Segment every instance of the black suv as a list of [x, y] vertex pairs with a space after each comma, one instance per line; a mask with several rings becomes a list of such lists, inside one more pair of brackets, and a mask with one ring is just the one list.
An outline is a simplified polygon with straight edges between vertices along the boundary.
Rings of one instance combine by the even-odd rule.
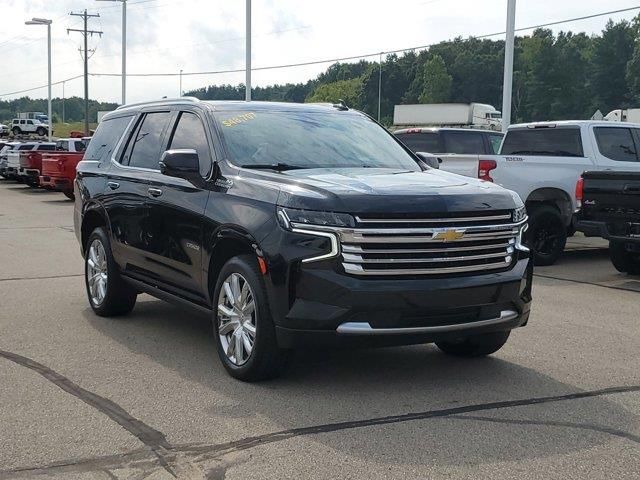
[[488, 355], [500, 349], [512, 330], [528, 322], [532, 274], [529, 251], [521, 242], [527, 216], [519, 196], [496, 185], [431, 169], [370, 117], [340, 105], [322, 105], [251, 102], [207, 102], [184, 98], [122, 107], [104, 117], [78, 167], [76, 183], [75, 230], [85, 259], [86, 287], [91, 307], [101, 317], [130, 313], [140, 292], [201, 310], [212, 317], [219, 356], [231, 376], [251, 381], [276, 375], [292, 349], [301, 346], [409, 344], [435, 342], [444, 352], [461, 356]]

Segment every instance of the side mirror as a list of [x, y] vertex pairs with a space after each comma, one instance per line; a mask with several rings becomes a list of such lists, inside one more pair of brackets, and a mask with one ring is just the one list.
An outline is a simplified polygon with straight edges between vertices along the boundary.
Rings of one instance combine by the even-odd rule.
[[173, 150], [168, 150], [164, 152], [159, 163], [161, 173], [167, 176], [185, 179], [195, 184], [202, 184], [202, 178], [200, 174], [199, 157], [196, 151], [192, 149], [177, 149]]
[[416, 152], [416, 156], [424, 163], [428, 166], [432, 168], [439, 169], [439, 165], [442, 161], [434, 155], [429, 153], [423, 152]]

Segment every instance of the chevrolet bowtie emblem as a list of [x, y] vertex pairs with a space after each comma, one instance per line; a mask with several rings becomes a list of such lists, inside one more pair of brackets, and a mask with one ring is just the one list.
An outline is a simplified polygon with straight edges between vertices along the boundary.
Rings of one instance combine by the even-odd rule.
[[465, 230], [456, 230], [451, 229], [447, 230], [444, 230], [433, 233], [432, 238], [434, 240], [439, 240], [445, 242], [449, 242], [461, 239], [465, 236]]

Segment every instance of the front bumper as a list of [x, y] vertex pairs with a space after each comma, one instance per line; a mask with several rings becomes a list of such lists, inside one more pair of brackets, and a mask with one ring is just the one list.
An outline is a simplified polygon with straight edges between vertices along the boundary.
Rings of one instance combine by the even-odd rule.
[[[331, 269], [302, 268], [295, 277], [295, 283], [289, 293], [292, 303], [285, 316], [274, 315], [278, 342], [284, 349], [303, 346], [346, 345], [375, 346], [426, 343], [476, 334], [509, 330], [527, 324], [531, 300], [532, 263], [524, 253], [510, 270], [502, 272], [444, 278], [365, 279], [347, 275]], [[286, 300], [271, 292], [271, 301], [276, 304]]]

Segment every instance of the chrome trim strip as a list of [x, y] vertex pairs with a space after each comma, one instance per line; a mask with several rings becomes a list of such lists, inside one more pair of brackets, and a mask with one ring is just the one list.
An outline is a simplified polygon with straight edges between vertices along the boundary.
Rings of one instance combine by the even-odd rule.
[[435, 240], [430, 236], [361, 236], [341, 233], [341, 238], [344, 243], [364, 244], [365, 243], [386, 243], [390, 244], [399, 243], [422, 243], [445, 244], [468, 242], [480, 240], [506, 239], [515, 238], [519, 231], [510, 231], [506, 232], [491, 232], [476, 234], [466, 234], [463, 238], [447, 242], [440, 240]]
[[480, 217], [441, 218], [427, 219], [410, 218], [402, 219], [395, 218], [391, 219], [382, 219], [368, 218], [364, 219], [357, 216], [354, 217], [358, 223], [378, 223], [382, 224], [387, 223], [391, 224], [394, 223], [445, 223], [468, 222], [474, 222], [500, 220], [512, 220], [512, 214], [506, 214], [504, 215], [499, 215]]
[[293, 228], [292, 232], [311, 235], [320, 237], [329, 238], [331, 243], [331, 250], [329, 253], [318, 256], [307, 258], [302, 259], [302, 263], [308, 263], [327, 259], [337, 257], [339, 253], [339, 249], [337, 237], [334, 233], [311, 230], [300, 229], [298, 228]]
[[400, 249], [364, 249], [358, 245], [344, 244], [341, 251], [350, 253], [379, 254], [408, 254], [431, 253], [454, 252], [458, 252], [480, 250], [489, 250], [508, 247], [515, 244], [515, 237], [512, 241], [504, 243], [473, 246], [449, 248], [440, 248], [422, 249], [418, 248], [414, 249], [410, 248]]
[[480, 265], [475, 265], [455, 267], [446, 267], [422, 269], [382, 269], [366, 270], [360, 265], [346, 263], [342, 263], [346, 273], [349, 274], [364, 276], [392, 276], [415, 275], [435, 275], [449, 273], [463, 273], [484, 271], [493, 270], [504, 268], [511, 265], [512, 257], [505, 255], [505, 262]]
[[495, 326], [515, 320], [519, 316], [518, 312], [511, 310], [501, 311], [500, 317], [484, 320], [459, 324], [424, 327], [392, 328], [372, 328], [368, 322], [347, 322], [342, 324], [337, 327], [336, 332], [340, 334], [351, 335], [387, 335], [404, 334], [445, 333], [490, 326]]
[[[384, 258], [366, 259], [359, 255], [347, 254], [343, 253], [343, 258], [345, 263], [354, 264], [400, 264], [423, 263], [441, 263], [467, 261], [505, 257], [513, 253], [513, 249], [511, 248], [498, 253], [465, 256], [447, 257], [421, 258]], [[473, 266], [467, 266], [470, 268]]]

